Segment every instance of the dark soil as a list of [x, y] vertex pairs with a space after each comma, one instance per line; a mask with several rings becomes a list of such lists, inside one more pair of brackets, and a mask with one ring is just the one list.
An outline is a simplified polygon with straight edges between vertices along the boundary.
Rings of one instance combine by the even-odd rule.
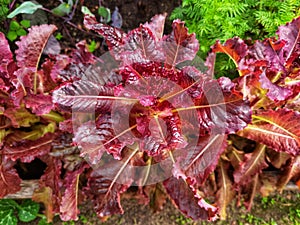
[[[181, 2], [180, 0], [170, 0], [166, 1], [156, 0], [149, 1], [143, 0], [114, 0], [108, 1], [102, 0], [102, 6], [109, 8], [113, 12], [117, 6], [123, 21], [121, 29], [125, 31], [131, 30], [139, 26], [140, 24], [150, 20], [156, 14], [166, 13], [170, 15], [174, 8], [179, 6]], [[52, 15], [48, 13], [48, 24], [55, 24], [58, 28], [56, 33], [60, 32], [63, 37], [60, 41], [61, 46], [65, 50], [71, 47], [74, 47], [76, 43], [82, 40], [86, 40], [88, 43], [92, 40], [99, 41], [100, 38], [92, 33], [85, 30], [83, 26], [83, 15], [81, 12], [81, 7], [85, 6], [89, 8], [91, 12], [97, 16], [99, 22], [99, 17], [97, 13], [99, 6], [99, 1], [93, 0], [82, 0], [79, 1], [73, 17], [69, 20], [69, 18], [63, 18]], [[59, 5], [59, 1], [36, 0], [46, 8], [50, 10]], [[169, 33], [171, 29], [171, 20], [167, 18], [165, 26], [165, 33]]]

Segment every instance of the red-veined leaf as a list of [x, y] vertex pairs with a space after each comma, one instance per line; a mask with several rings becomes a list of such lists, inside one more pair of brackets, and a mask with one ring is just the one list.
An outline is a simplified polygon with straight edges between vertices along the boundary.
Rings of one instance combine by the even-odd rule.
[[24, 101], [26, 108], [31, 108], [32, 112], [39, 116], [42, 115], [49, 113], [53, 108], [54, 110], [54, 105], [52, 101], [52, 97], [49, 95], [41, 94], [33, 95], [35, 94], [30, 94], [24, 98]]
[[1, 159], [0, 170], [0, 198], [2, 198], [8, 194], [12, 194], [17, 192], [21, 190], [21, 185], [20, 187], [21, 181], [21, 180], [15, 168], [13, 167], [15, 163], [3, 156], [1, 156], [0, 159]]
[[195, 57], [197, 52], [198, 52], [199, 46], [198, 40], [196, 38], [194, 33], [192, 34], [188, 34], [188, 29], [184, 26], [184, 22], [183, 22], [179, 20], [174, 20], [172, 26], [173, 30], [171, 34], [163, 37], [161, 43], [163, 47], [163, 51], [165, 52], [166, 60], [167, 65], [170, 66], [174, 67], [179, 63], [184, 61], [191, 60]]
[[123, 47], [124, 41], [123, 39], [126, 37], [126, 34], [121, 31], [120, 29], [112, 27], [108, 25], [100, 23], [97, 22], [95, 17], [86, 14], [84, 17], [84, 26], [88, 29], [92, 30], [104, 37], [109, 48], [109, 50], [113, 50], [113, 53], [116, 58], [118, 58], [118, 54], [122, 47]]
[[21, 68], [29, 68], [33, 69], [34, 72], [36, 72], [38, 67], [43, 50], [45, 47], [49, 38], [53, 32], [57, 29], [54, 25], [48, 25], [44, 24], [39, 26], [34, 26], [30, 28], [29, 27], [29, 32], [27, 36], [21, 36], [20, 41], [16, 42], [19, 48], [16, 52], [17, 65]]
[[60, 207], [60, 218], [64, 221], [74, 220], [78, 220], [78, 215], [80, 212], [78, 208], [79, 181], [79, 177], [88, 166], [89, 165], [85, 164], [78, 169], [74, 171], [70, 172], [67, 173], [64, 179], [66, 189], [64, 195], [63, 195]]
[[111, 154], [117, 159], [121, 159], [121, 152], [124, 147], [128, 144], [134, 141], [129, 139], [127, 143], [123, 137], [121, 142], [118, 137], [124, 136], [126, 133], [116, 134], [115, 133], [111, 116], [103, 114], [99, 116], [95, 122], [90, 121], [85, 123], [78, 128], [75, 132], [74, 142], [81, 147], [81, 156], [87, 156], [90, 163], [95, 164], [99, 162], [104, 152]]
[[155, 36], [157, 42], [159, 40], [163, 37], [164, 26], [165, 24], [165, 20], [167, 15], [166, 13], [162, 14], [156, 15], [155, 16], [151, 18], [151, 22], [149, 23], [147, 22], [143, 25], [146, 27], [150, 29]]
[[[199, 137], [197, 146], [193, 146], [180, 150], [179, 157], [178, 161], [175, 168], [173, 172], [175, 177], [184, 176], [188, 177], [194, 180], [199, 184], [203, 184], [209, 175], [215, 168], [218, 162], [220, 156], [225, 149], [227, 144], [226, 141], [226, 135], [222, 135], [208, 136], [210, 135], [203, 137]], [[185, 175], [181, 175], [182, 172]]]
[[80, 80], [72, 83], [68, 83], [59, 88], [53, 92], [52, 96], [53, 102], [57, 104], [60, 109], [69, 111], [86, 112], [91, 112], [100, 111], [104, 112], [110, 109], [112, 102], [115, 98], [113, 98], [113, 88], [98, 85], [86, 80]]
[[51, 144], [54, 138], [54, 134], [52, 133], [47, 133], [42, 137], [38, 139], [33, 141], [29, 140], [26, 140], [15, 142], [13, 134], [12, 134], [6, 137], [5, 144], [2, 150], [2, 154], [11, 159], [15, 161], [19, 159], [23, 162], [31, 162], [36, 157], [45, 155], [50, 152], [52, 146]]
[[130, 161], [134, 156], [138, 150], [137, 148], [136, 150], [129, 152], [124, 157], [122, 161], [112, 160], [106, 162], [98, 168], [95, 168], [92, 172], [89, 177], [88, 182], [87, 193], [91, 196], [94, 203], [96, 212], [99, 217], [104, 217], [109, 216], [115, 214], [122, 214], [123, 210], [120, 201], [120, 195], [127, 190], [133, 181], [133, 171], [131, 166], [129, 165]]
[[245, 184], [250, 181], [251, 181], [252, 177], [259, 173], [261, 173], [262, 169], [263, 169], [269, 166], [266, 162], [266, 146], [264, 145], [260, 145], [260, 143], [252, 153], [245, 154], [244, 159], [240, 164], [240, 167], [236, 170], [234, 172], [234, 179], [235, 183], [240, 184], [238, 185]]
[[216, 219], [217, 208], [209, 204], [198, 194], [196, 190], [192, 190], [192, 189], [182, 178], [176, 179], [175, 177], [171, 177], [164, 181], [163, 184], [165, 188], [173, 203], [177, 206], [180, 211], [188, 217], [194, 220], [200, 220], [198, 219], [207, 220], [212, 220], [212, 221]]

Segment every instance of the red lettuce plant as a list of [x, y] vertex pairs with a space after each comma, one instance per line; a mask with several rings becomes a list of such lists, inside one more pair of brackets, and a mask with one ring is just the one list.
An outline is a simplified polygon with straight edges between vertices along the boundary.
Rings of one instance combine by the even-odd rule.
[[[103, 57], [97, 62], [98, 72], [94, 68], [78, 80], [66, 83], [53, 92], [53, 100], [61, 110], [74, 113], [70, 121], [73, 125], [74, 141], [80, 148], [80, 155], [86, 159], [94, 170], [89, 174], [85, 192], [93, 200], [98, 217], [103, 217], [123, 212], [120, 202], [120, 195], [132, 185], [138, 185], [142, 193], [148, 198], [144, 185], [161, 181], [165, 191], [176, 206], [187, 216], [195, 220], [200, 219], [215, 220], [218, 208], [206, 202], [204, 197], [199, 190], [210, 174], [216, 168], [220, 155], [225, 151], [227, 144], [227, 135], [235, 133], [247, 126], [251, 119], [251, 110], [248, 100], [236, 89], [236, 85], [226, 78], [215, 80], [190, 65], [180, 66], [180, 63], [192, 60], [196, 55], [199, 45], [194, 34], [189, 34], [182, 21], [174, 20], [171, 34], [163, 35], [165, 15], [159, 15], [153, 18], [152, 22], [144, 24], [126, 34], [120, 30], [97, 22], [93, 16], [86, 15], [84, 23], [87, 28], [95, 31], [105, 38], [113, 58]], [[103, 69], [109, 64], [114, 64], [113, 69]]]
[[[299, 161], [300, 147], [300, 124], [299, 101], [300, 75], [299, 71], [300, 18], [296, 18], [290, 23], [280, 27], [277, 32], [277, 38], [274, 37], [252, 43], [247, 43], [237, 37], [232, 39], [227, 40], [223, 45], [219, 41], [211, 48], [211, 52], [206, 62], [209, 68], [209, 71], [213, 71], [216, 53], [225, 53], [234, 61], [239, 72], [240, 77], [232, 81], [238, 85], [238, 89], [243, 93], [244, 99], [248, 99], [252, 110], [252, 122], [245, 128], [237, 133], [239, 136], [251, 139], [257, 142], [256, 148], [251, 152], [238, 151], [243, 149], [238, 149], [233, 146], [227, 150], [220, 165], [221, 169], [225, 172], [224, 168], [228, 168], [228, 164], [234, 168], [233, 175], [233, 179], [227, 179], [231, 171], [227, 169], [226, 182], [222, 185], [236, 185], [240, 193], [245, 189], [248, 194], [248, 201], [246, 201], [248, 208], [251, 208], [253, 197], [257, 191], [264, 195], [268, 195], [270, 191], [281, 190], [293, 178], [298, 181], [300, 177]], [[278, 172], [277, 176], [270, 176], [267, 169], [271, 167]], [[227, 190], [227, 194], [223, 193], [223, 195], [231, 196], [234, 194]], [[233, 142], [237, 137], [236, 135]]]
[[[38, 158], [48, 165], [39, 181], [39, 187], [32, 196], [34, 200], [45, 204], [45, 213], [50, 223], [55, 214], [59, 213], [62, 220], [77, 220], [79, 212], [78, 205], [83, 201], [92, 200], [97, 215], [102, 218], [122, 212], [121, 196], [131, 186], [138, 186], [142, 201], [151, 204], [155, 210], [161, 209], [167, 196], [182, 213], [193, 219], [215, 220], [218, 214], [223, 220], [226, 215], [226, 206], [238, 192], [238, 197], [244, 196], [249, 209], [255, 193], [269, 194], [272, 186], [280, 190], [291, 179], [299, 179], [299, 22], [299, 18], [279, 28], [278, 37], [248, 44], [238, 38], [230, 39], [224, 44], [216, 43], [206, 61], [207, 72], [199, 71], [191, 62], [196, 56], [199, 46], [194, 34], [189, 34], [182, 21], [174, 20], [171, 34], [163, 35], [165, 15], [157, 15], [151, 21], [127, 33], [96, 21], [95, 16], [85, 15], [84, 25], [104, 37], [110, 51], [98, 58], [87, 51], [84, 42], [79, 42], [76, 47], [67, 54], [47, 55], [43, 54], [48, 39], [56, 28], [50, 24], [31, 28], [27, 36], [21, 38], [14, 59], [4, 35], [0, 34], [0, 60], [1, 139], [0, 198], [20, 190], [21, 179], [13, 166], [19, 162], [29, 163]], [[212, 79], [216, 52], [226, 53], [233, 59], [241, 76], [233, 81], [227, 78]], [[280, 175], [268, 176], [269, 167], [275, 168]]]

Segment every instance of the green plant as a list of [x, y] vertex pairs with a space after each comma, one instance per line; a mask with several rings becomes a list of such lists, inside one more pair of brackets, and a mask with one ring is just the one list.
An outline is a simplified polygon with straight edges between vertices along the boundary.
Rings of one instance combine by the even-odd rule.
[[26, 199], [20, 204], [19, 205], [16, 201], [9, 199], [1, 199], [0, 202], [0, 224], [11, 225], [15, 225], [19, 222], [17, 221], [19, 220], [23, 222], [29, 222], [36, 219], [38, 217], [42, 218], [39, 224], [39, 225], [46, 224], [48, 223], [44, 223], [45, 217], [44, 215], [40, 215], [39, 213], [40, 205], [37, 203], [31, 200]]
[[6, 19], [6, 17], [9, 11], [9, 5], [11, 1], [12, 0], [1, 0], [0, 3], [0, 22], [1, 22]]
[[10, 41], [13, 41], [17, 39], [18, 37], [26, 35], [27, 33], [26, 29], [30, 27], [30, 21], [28, 20], [22, 20], [19, 24], [17, 21], [13, 20], [10, 23], [9, 30], [6, 36]]
[[[208, 51], [210, 50], [210, 46], [214, 44], [216, 40], [224, 41], [235, 36], [238, 36], [243, 39], [259, 39], [261, 40], [268, 36], [273, 36], [278, 26], [284, 24], [300, 14], [300, 1], [294, 0], [285, 0], [281, 1], [273, 0], [241, 0], [183, 0], [182, 6], [175, 9], [171, 15], [171, 19], [179, 18], [185, 21], [187, 26], [191, 32], [195, 32], [200, 42], [200, 56], [205, 58]], [[219, 76], [229, 72], [227, 71], [235, 67], [226, 56], [221, 56], [218, 64], [216, 70], [220, 74], [216, 76]]]

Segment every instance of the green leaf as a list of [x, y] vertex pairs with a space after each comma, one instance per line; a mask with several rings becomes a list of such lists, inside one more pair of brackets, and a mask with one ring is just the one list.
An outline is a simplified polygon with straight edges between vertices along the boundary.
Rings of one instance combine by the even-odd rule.
[[18, 206], [18, 205], [14, 200], [10, 199], [1, 199], [0, 202], [0, 212], [7, 211], [11, 209], [13, 209], [13, 210], [17, 208]]
[[23, 27], [28, 28], [30, 27], [30, 20], [22, 20], [20, 23]]
[[21, 204], [21, 208], [18, 212], [19, 219], [24, 222], [28, 222], [33, 220], [36, 219], [37, 215], [39, 211], [40, 205], [38, 203], [34, 202], [31, 200], [26, 200]]
[[19, 23], [18, 22], [13, 20], [13, 22], [12, 20], [9, 27], [10, 31], [15, 31], [19, 29], [20, 27]]
[[42, 219], [39, 220], [38, 225], [49, 225], [53, 223], [47, 223], [47, 220], [46, 215], [45, 217], [43, 214]]
[[56, 34], [55, 37], [57, 40], [61, 40], [63, 37], [63, 36], [60, 32]]
[[93, 12], [92, 14], [91, 12], [86, 6], [82, 6], [81, 8], [81, 12], [86, 15], [94, 16]]
[[8, 18], [12, 18], [19, 14], [24, 13], [28, 14], [32, 14], [38, 9], [42, 8], [43, 6], [39, 4], [34, 3], [30, 1], [25, 1], [27, 2], [24, 2], [12, 12], [6, 17]]
[[90, 42], [91, 43], [87, 45], [89, 53], [90, 51], [91, 53], [95, 51], [97, 47], [97, 43], [93, 40]]
[[52, 11], [55, 15], [62, 16], [68, 15], [71, 11], [71, 7], [72, 8], [68, 3], [61, 3], [60, 5], [53, 9], [52, 10]]
[[11, 209], [7, 211], [0, 211], [0, 225], [17, 225], [18, 220], [17, 219], [13, 214], [13, 210]]
[[10, 41], [14, 41], [14, 40], [18, 38], [16, 37], [18, 37], [16, 32], [14, 31], [9, 31], [6, 36]]
[[16, 31], [16, 32], [18, 36], [24, 36], [28, 33], [22, 28]]
[[110, 21], [111, 19], [111, 14], [110, 9], [102, 6], [100, 8], [99, 6], [98, 13], [99, 15], [104, 18], [106, 23]]

